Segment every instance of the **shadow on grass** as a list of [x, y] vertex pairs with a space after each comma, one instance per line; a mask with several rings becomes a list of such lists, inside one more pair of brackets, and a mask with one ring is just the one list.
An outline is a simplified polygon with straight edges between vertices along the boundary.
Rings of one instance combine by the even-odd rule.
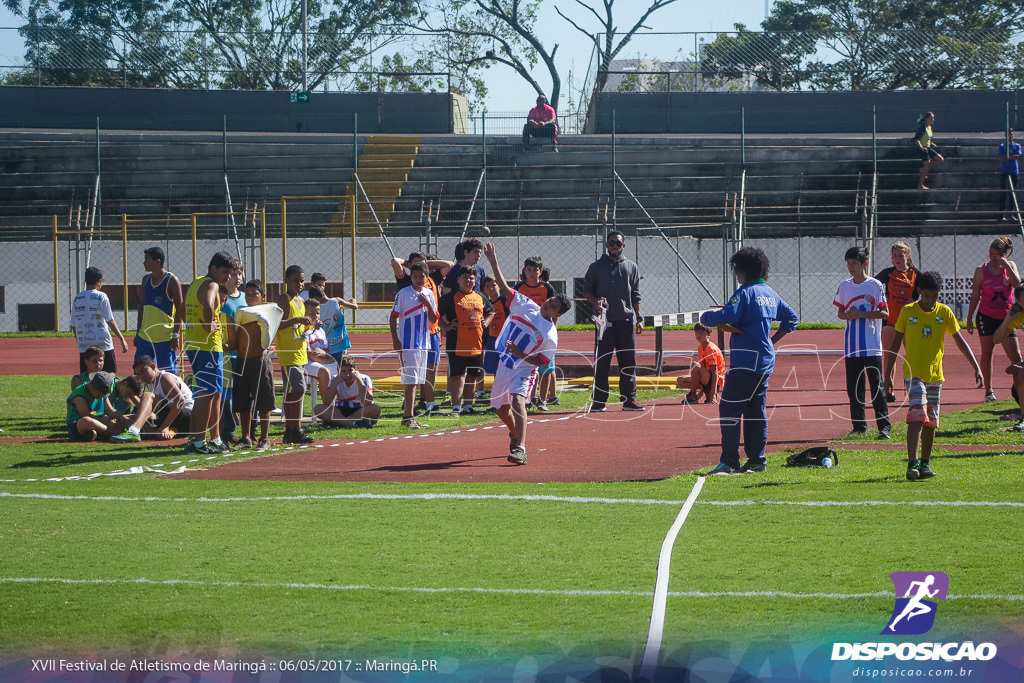
[[943, 459], [967, 459], [978, 458], [1001, 457], [1006, 456], [1009, 449], [1000, 450], [973, 452], [944, 453], [936, 454], [936, 457]]
[[[10, 464], [7, 469], [43, 468], [51, 468], [82, 464], [106, 462], [116, 463], [144, 458], [163, 457], [169, 454], [173, 455], [180, 452], [181, 445], [114, 445], [106, 443], [99, 443], [79, 442], [82, 447], [104, 447], [105, 451], [78, 455], [64, 455], [46, 459], [37, 459]], [[72, 442], [64, 442], [63, 445], [68, 445]]]

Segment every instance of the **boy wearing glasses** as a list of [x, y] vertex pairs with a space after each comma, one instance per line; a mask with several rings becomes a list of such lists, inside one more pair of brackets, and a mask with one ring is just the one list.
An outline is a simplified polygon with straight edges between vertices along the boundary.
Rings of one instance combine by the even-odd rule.
[[598, 343], [595, 364], [595, 379], [590, 413], [605, 411], [609, 390], [608, 378], [612, 351], [616, 354], [619, 370], [619, 391], [623, 411], [645, 411], [644, 407], [636, 402], [636, 371], [635, 335], [643, 332], [643, 321], [640, 304], [641, 298], [639, 287], [640, 278], [637, 265], [623, 256], [624, 234], [613, 230], [606, 238], [606, 254], [590, 265], [585, 276], [584, 295], [599, 315], [603, 310], [601, 299], [607, 300], [607, 328]]

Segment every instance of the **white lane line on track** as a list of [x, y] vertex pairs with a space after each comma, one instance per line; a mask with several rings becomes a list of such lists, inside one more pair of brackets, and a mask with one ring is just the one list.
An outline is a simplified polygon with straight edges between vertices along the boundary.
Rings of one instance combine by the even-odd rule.
[[[219, 497], [142, 497], [9, 492], [0, 490], [0, 498], [79, 501], [227, 503], [234, 502], [362, 500], [478, 501], [482, 500], [567, 503], [572, 504], [605, 504], [682, 506], [686, 501], [681, 500], [593, 497], [576, 496], [446, 493], [398, 494], [359, 493], [322, 495], [305, 494], [290, 496]], [[961, 507], [1024, 508], [1024, 503], [1000, 501], [757, 501], [750, 500], [735, 501], [702, 500], [695, 504], [701, 505], [727, 507], [759, 505], [849, 507], [896, 506], [929, 507]]]
[[652, 680], [656, 671], [662, 643], [668, 594], [671, 558], [674, 545], [679, 532], [702, 489], [705, 482], [705, 477], [698, 477], [690, 493], [665, 537], [659, 554], [656, 581], [648, 636], [640, 668], [640, 680]]
[[[360, 591], [434, 593], [468, 593], [510, 595], [527, 595], [569, 597], [590, 597], [619, 596], [649, 599], [654, 595], [648, 591], [608, 590], [584, 590], [517, 588], [377, 586], [372, 585], [295, 582], [279, 582], [211, 581], [180, 579], [155, 580], [146, 578], [128, 579], [81, 579], [57, 577], [0, 577], [0, 584], [108, 585], [179, 586], [263, 589], [295, 589], [341, 591]], [[733, 597], [810, 600], [827, 599], [839, 599], [892, 598], [892, 591], [856, 593], [798, 593], [782, 591], [723, 591], [719, 592], [684, 591], [666, 593], [669, 598], [706, 598]], [[959, 595], [949, 594], [945, 600], [971, 600], [1024, 601], [1024, 595]]]

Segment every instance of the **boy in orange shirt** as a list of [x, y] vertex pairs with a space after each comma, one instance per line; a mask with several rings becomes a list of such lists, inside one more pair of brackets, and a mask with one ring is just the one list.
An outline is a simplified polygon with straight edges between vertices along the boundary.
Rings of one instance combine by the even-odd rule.
[[689, 376], [677, 378], [677, 387], [690, 390], [681, 403], [688, 404], [698, 403], [702, 394], [706, 403], [718, 404], [718, 393], [725, 381], [725, 362], [723, 353], [717, 345], [710, 341], [711, 329], [700, 323], [694, 325], [694, 332], [698, 345], [698, 356], [697, 363], [691, 365]]
[[463, 399], [464, 386], [472, 387], [477, 378], [483, 378], [483, 333], [494, 315], [494, 309], [489, 299], [474, 290], [476, 282], [476, 272], [471, 268], [462, 266], [458, 278], [459, 290], [442, 295], [437, 310], [441, 318], [441, 325], [447, 332], [447, 346], [449, 369], [449, 388], [454, 416], [473, 413], [474, 392], [468, 388]]

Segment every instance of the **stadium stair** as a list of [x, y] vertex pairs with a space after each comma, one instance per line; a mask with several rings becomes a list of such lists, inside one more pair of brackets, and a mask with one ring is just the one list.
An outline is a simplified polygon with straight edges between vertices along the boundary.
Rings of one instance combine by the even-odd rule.
[[[351, 211], [353, 196], [358, 197], [356, 204], [358, 217], [357, 236], [371, 236], [379, 233], [377, 222], [386, 227], [395, 208], [395, 202], [401, 196], [404, 183], [408, 180], [410, 170], [415, 164], [421, 138], [414, 136], [370, 136], [358, 158], [358, 172], [353, 171], [353, 178], [346, 187], [343, 197], [331, 221], [327, 237], [342, 237], [348, 235], [351, 229]], [[356, 172], [366, 194], [358, 190], [355, 181]]]

